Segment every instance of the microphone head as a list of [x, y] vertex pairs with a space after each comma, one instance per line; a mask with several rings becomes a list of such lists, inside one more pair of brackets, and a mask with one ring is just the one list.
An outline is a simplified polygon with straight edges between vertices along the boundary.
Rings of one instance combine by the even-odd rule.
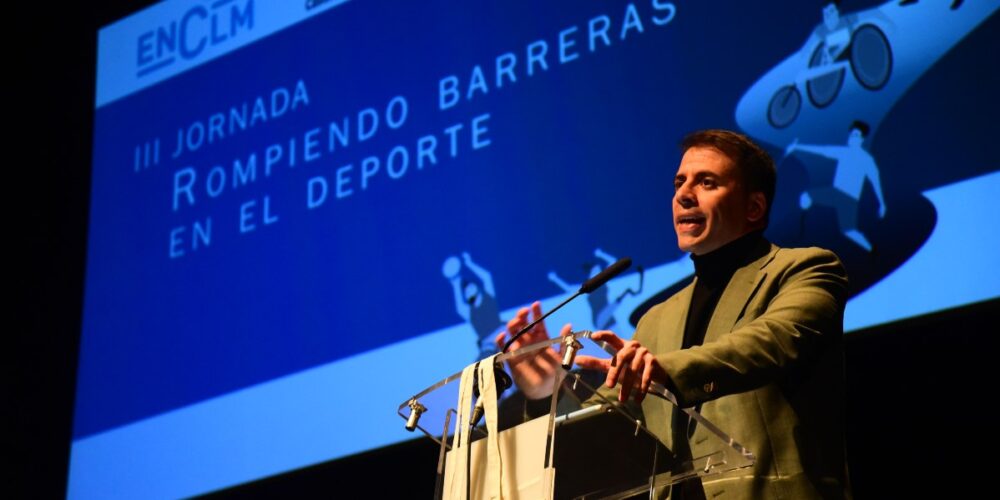
[[598, 274], [583, 283], [580, 289], [580, 293], [590, 293], [599, 288], [607, 282], [627, 269], [631, 266], [632, 260], [628, 256], [620, 259], [606, 268]]

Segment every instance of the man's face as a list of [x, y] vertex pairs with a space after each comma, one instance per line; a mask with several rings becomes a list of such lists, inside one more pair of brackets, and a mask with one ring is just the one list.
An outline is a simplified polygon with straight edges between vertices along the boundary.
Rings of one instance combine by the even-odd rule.
[[848, 141], [848, 145], [854, 147], [859, 146], [863, 143], [864, 139], [860, 130], [858, 129], [852, 129], [849, 134]]
[[762, 218], [764, 205], [762, 193], [748, 194], [740, 181], [738, 173], [731, 160], [721, 152], [711, 147], [692, 147], [684, 153], [674, 181], [675, 192], [672, 205], [674, 225], [680, 249], [698, 255], [706, 254], [747, 233], [756, 227], [754, 223]]
[[478, 286], [474, 283], [468, 283], [464, 288], [464, 297], [467, 303], [473, 305], [477, 305], [476, 302], [478, 302], [479, 298], [478, 294], [479, 290]]
[[824, 7], [823, 12], [824, 23], [828, 30], [832, 31], [836, 28], [839, 22], [840, 15], [839, 14], [839, 10], [836, 4], [831, 3]]

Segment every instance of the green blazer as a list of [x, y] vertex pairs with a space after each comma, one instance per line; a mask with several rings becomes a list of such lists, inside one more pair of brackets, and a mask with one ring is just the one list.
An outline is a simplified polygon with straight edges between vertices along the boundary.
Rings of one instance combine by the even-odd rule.
[[[651, 351], [670, 377], [669, 385], [685, 407], [700, 404], [701, 413], [757, 456], [753, 467], [703, 479], [707, 499], [773, 498], [778, 499], [849, 498], [843, 436], [843, 392], [844, 382], [842, 330], [847, 280], [843, 266], [833, 253], [819, 248], [787, 249], [762, 241], [757, 259], [737, 270], [722, 295], [708, 325], [703, 345], [680, 350], [694, 283], [650, 310], [640, 321], [634, 337]], [[642, 404], [643, 416], [650, 430], [672, 448], [671, 405], [659, 398], [646, 398]], [[694, 458], [707, 453], [715, 438], [698, 425], [689, 439]]]

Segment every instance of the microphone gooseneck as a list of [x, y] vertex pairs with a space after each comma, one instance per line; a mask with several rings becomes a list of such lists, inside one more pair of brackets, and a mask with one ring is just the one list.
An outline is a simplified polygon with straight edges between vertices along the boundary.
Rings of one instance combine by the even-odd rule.
[[583, 294], [588, 294], [596, 290], [610, 280], [624, 271], [631, 266], [632, 260], [628, 257], [624, 257], [615, 262], [593, 277], [584, 282], [578, 291], [555, 307], [530, 323], [510, 338], [504, 346], [502, 352], [507, 352], [510, 347], [513, 343], [517, 339], [553, 313], [558, 310], [577, 297]]

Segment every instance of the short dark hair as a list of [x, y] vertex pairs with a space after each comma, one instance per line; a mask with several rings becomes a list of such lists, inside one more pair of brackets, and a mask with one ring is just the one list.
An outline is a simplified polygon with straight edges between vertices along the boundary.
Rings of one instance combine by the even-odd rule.
[[870, 127], [865, 121], [856, 120], [852, 122], [849, 132], [856, 129], [861, 133], [862, 137], [867, 137], [870, 132]]
[[684, 138], [680, 145], [682, 153], [693, 147], [711, 147], [721, 152], [730, 159], [737, 168], [744, 185], [749, 192], [763, 192], [766, 202], [766, 208], [763, 220], [764, 226], [767, 226], [774, 197], [776, 182], [776, 167], [774, 161], [768, 153], [745, 135], [726, 130], [712, 129], [690, 133]]

